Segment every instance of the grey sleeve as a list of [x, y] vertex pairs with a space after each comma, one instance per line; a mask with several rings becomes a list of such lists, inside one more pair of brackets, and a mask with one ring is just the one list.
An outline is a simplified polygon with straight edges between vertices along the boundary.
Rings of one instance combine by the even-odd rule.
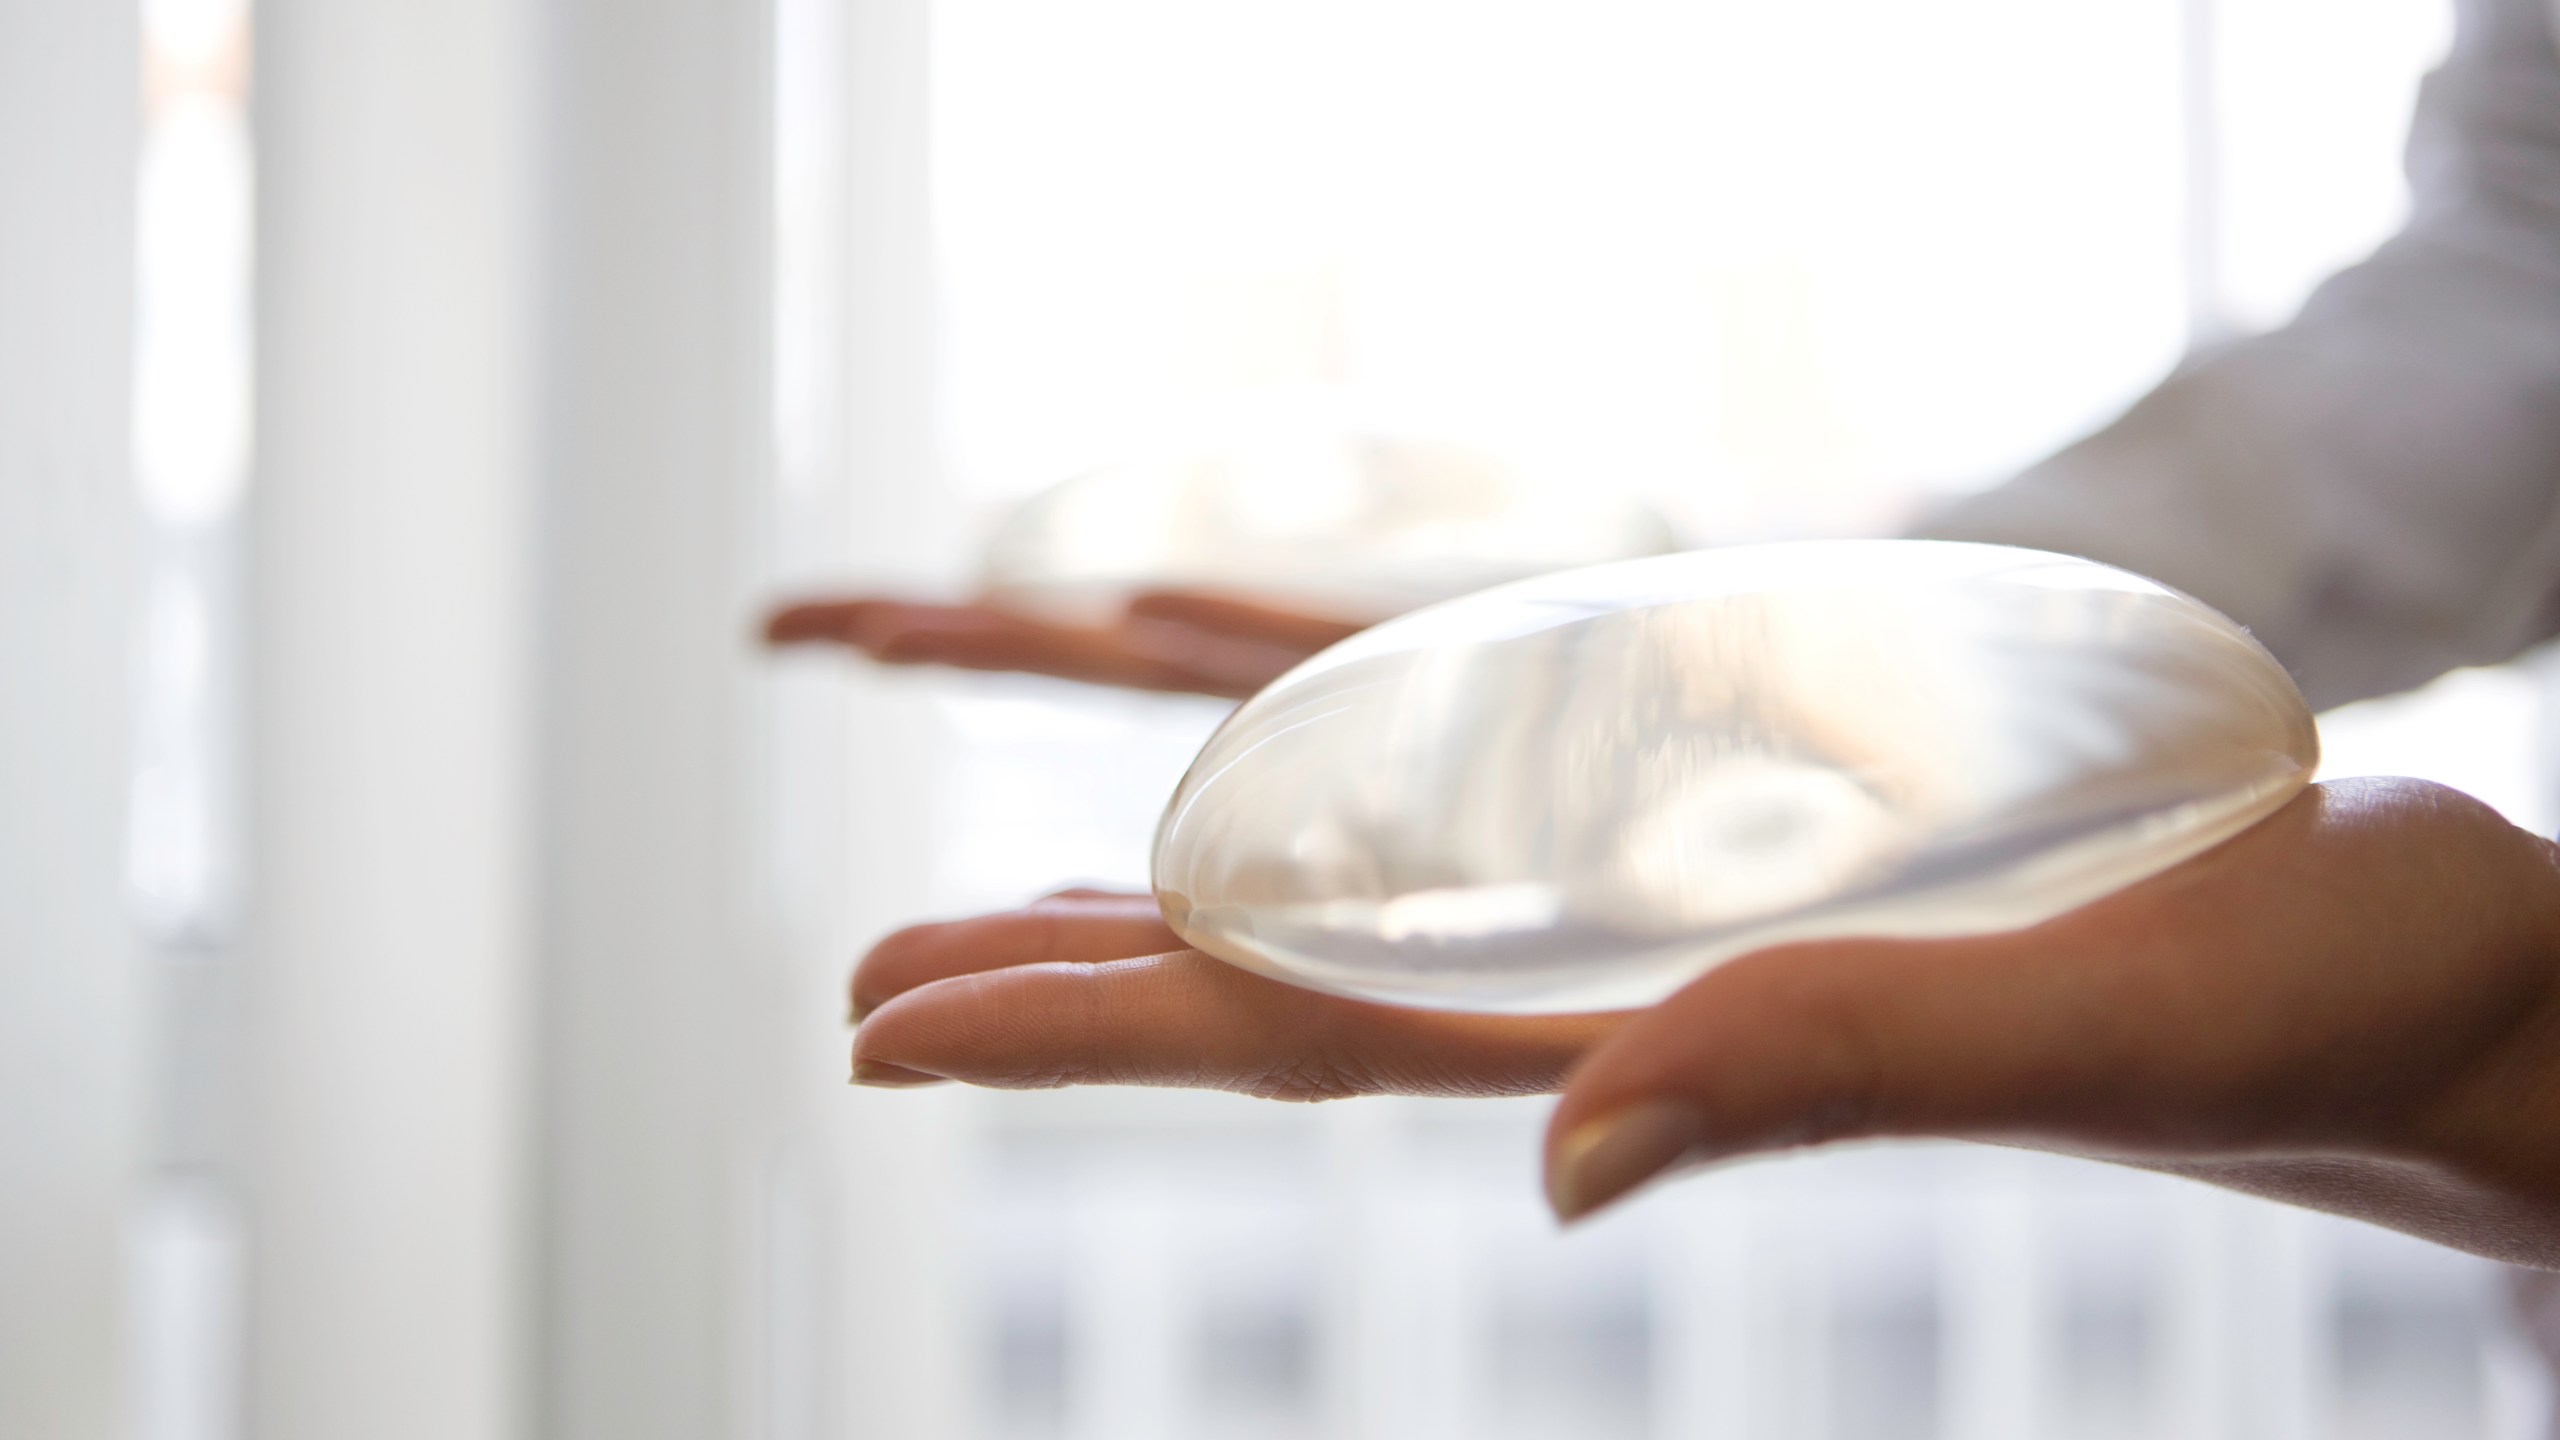
[[2284, 329], [2200, 353], [2113, 424], [2006, 483], [1926, 518], [1915, 533], [2058, 549], [2120, 564], [2190, 591], [2252, 627], [2322, 706], [2411, 686], [2455, 666], [2502, 659], [2560, 629], [2560, 57], [2546, 0], [2460, 0], [2453, 53], [2424, 86], [2409, 145], [2412, 221], [2368, 260], [2328, 280]]

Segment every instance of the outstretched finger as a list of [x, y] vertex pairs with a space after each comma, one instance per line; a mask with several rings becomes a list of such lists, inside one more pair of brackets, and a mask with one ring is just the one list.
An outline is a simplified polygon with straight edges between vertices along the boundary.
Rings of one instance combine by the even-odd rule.
[[859, 601], [836, 607], [800, 607], [777, 618], [777, 626], [846, 644], [885, 664], [934, 664], [985, 671], [1028, 673], [1126, 688], [1243, 698], [1303, 656], [1259, 642], [1233, 639], [1165, 622], [1122, 622], [1104, 626], [1062, 624], [989, 604], [939, 605], [892, 601]]
[[1026, 964], [1089, 964], [1180, 949], [1183, 944], [1165, 924], [1152, 896], [1070, 890], [1019, 910], [904, 928], [879, 941], [857, 966], [850, 985], [850, 1012], [856, 1022], [888, 1000], [918, 986], [964, 974]]
[[1279, 608], [1199, 591], [1159, 590], [1140, 593], [1131, 600], [1126, 611], [1130, 618], [1174, 623], [1207, 632], [1311, 654], [1357, 633], [1364, 625], [1306, 612]]
[[1709, 974], [1633, 1021], [1595, 1051], [1551, 1121], [1547, 1149], [1548, 1195], [1561, 1218], [1574, 1219], [1679, 1166], [1825, 1142], [1885, 1135], [1968, 1135], [1977, 1138], [2034, 1138], [2039, 1122], [2054, 1114], [2104, 1109], [2097, 1091], [2125, 1073], [2109, 1064], [2123, 1015], [2144, 1011], [2050, 956], [2028, 956], [2006, 939], [1986, 943], [1856, 941], [1803, 945], [1749, 955]]
[[985, 970], [921, 985], [885, 1002], [863, 1022], [855, 1041], [856, 1077], [937, 1077], [1002, 1088], [1047, 1088], [1077, 1084], [1125, 1084], [1219, 1089], [1278, 1099], [1317, 1100], [1372, 1093], [1469, 1096], [1516, 1095], [1553, 1091], [1579, 1056], [1617, 1020], [1615, 1016], [1536, 1017], [1455, 1015], [1374, 1005], [1290, 986], [1232, 967], [1193, 950], [1096, 963], [1037, 964]]
[[1131, 614], [1120, 627], [1119, 641], [1130, 656], [1161, 667], [1168, 679], [1147, 688], [1184, 691], [1238, 700], [1248, 698], [1307, 658], [1316, 648], [1231, 635], [1174, 621]]
[[859, 645], [875, 659], [891, 664], [937, 664], [977, 670], [1032, 673], [1097, 683], [1152, 689], [1187, 689], [1193, 678], [1179, 666], [1131, 650], [1118, 629], [1060, 624], [985, 605], [950, 606], [902, 604], [866, 617]]
[[767, 616], [762, 633], [769, 644], [837, 643], [861, 648], [875, 618], [903, 603], [875, 598], [853, 597], [800, 602], [778, 607]]

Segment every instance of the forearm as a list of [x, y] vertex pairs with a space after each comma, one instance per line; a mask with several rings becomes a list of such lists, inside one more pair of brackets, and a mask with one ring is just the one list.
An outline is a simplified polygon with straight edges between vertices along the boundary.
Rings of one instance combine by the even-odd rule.
[[2543, 0], [2463, 0], [2456, 51], [2427, 87], [2411, 142], [2414, 220], [2369, 260], [2329, 280], [2283, 330], [2200, 354], [2117, 422], [1996, 490], [1958, 502], [1921, 523], [1919, 534], [2055, 548], [2117, 563], [2186, 589], [2250, 626], [2323, 706], [2412, 685], [2454, 666], [2502, 659], [2551, 632], [2560, 559], [2560, 60]]

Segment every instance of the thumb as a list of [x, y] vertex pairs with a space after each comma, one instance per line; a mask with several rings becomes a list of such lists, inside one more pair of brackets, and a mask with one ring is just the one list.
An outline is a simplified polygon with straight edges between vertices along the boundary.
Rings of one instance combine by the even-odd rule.
[[1549, 1202], [1564, 1221], [1588, 1214], [1675, 1167], [1836, 1140], [1920, 1134], [2024, 1138], [2097, 1124], [2125, 1090], [2127, 1054], [2157, 1052], [2124, 1044], [2128, 997], [2122, 973], [2008, 937], [1926, 942], [1866, 940], [1800, 945], [1749, 955], [1712, 971], [1656, 1007], [1627, 1020], [1578, 1066], [1549, 1125], [1545, 1161]]

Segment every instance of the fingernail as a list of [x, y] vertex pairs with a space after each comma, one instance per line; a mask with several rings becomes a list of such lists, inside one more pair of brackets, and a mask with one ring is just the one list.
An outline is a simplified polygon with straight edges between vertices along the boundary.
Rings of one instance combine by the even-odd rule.
[[1693, 1106], [1678, 1101], [1642, 1102], [1583, 1123], [1563, 1139], [1547, 1178], [1548, 1199], [1559, 1220], [1570, 1222], [1611, 1203], [1667, 1169], [1698, 1145], [1705, 1133], [1705, 1116]]
[[860, 1085], [883, 1088], [911, 1088], [942, 1083], [948, 1078], [882, 1061], [864, 1059], [855, 1061], [850, 1082]]
[[872, 1008], [857, 997], [848, 1000], [846, 1024], [850, 1027], [858, 1027], [866, 1017]]

